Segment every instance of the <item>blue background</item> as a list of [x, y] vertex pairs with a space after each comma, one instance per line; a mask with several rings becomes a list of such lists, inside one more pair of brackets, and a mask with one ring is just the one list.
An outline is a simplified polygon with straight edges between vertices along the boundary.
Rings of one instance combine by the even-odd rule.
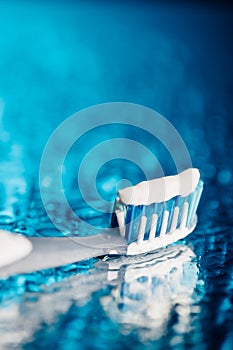
[[[166, 117], [178, 129], [190, 152], [194, 166], [199, 168], [205, 183], [205, 189], [199, 209], [199, 227], [185, 242], [197, 255], [198, 279], [195, 295], [200, 298], [193, 297], [191, 305], [196, 306], [190, 314], [189, 329], [183, 331], [176, 327], [179, 322], [176, 306], [171, 310], [163, 336], [145, 341], [138, 336], [141, 326], [135, 326], [130, 334], [121, 333], [118, 322], [113, 321], [105, 314], [100, 302], [102, 296], [110, 294], [109, 283], [95, 287], [97, 291], [82, 302], [74, 302], [75, 287], [67, 283], [53, 287], [55, 282], [73, 274], [94, 273], [101, 279], [101, 274], [92, 260], [83, 264], [3, 281], [1, 285], [2, 306], [0, 316], [2, 334], [9, 334], [18, 348], [36, 349], [55, 346], [62, 349], [85, 348], [107, 349], [110, 345], [114, 348], [189, 349], [233, 349], [233, 232], [232, 225], [233, 187], [232, 140], [233, 128], [232, 105], [233, 79], [232, 9], [230, 5], [217, 3], [149, 2], [54, 2], [0, 1], [0, 177], [1, 227], [30, 235], [56, 235], [57, 233], [44, 212], [38, 192], [38, 172], [40, 156], [48, 138], [55, 128], [66, 118], [80, 109], [104, 102], [121, 101], [141, 104], [154, 109]], [[68, 310], [58, 309], [52, 323], [41, 316], [38, 326], [29, 331], [29, 325], [24, 326], [30, 336], [20, 338], [20, 317], [9, 311], [17, 307], [26, 316], [30, 305], [35, 318], [44, 302], [44, 297], [52, 294], [57, 303], [70, 299], [71, 305]], [[12, 343], [4, 337], [1, 343], [11, 349]], [[66, 288], [71, 290], [72, 297], [65, 294]], [[84, 280], [83, 284], [88, 289], [88, 282]], [[63, 297], [59, 299], [57, 289]], [[9, 322], [11, 326], [4, 327]]]

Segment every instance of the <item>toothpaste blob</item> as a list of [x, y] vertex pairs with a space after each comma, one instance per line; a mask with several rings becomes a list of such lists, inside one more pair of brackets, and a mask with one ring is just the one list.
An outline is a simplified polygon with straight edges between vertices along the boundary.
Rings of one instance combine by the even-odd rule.
[[180, 196], [184, 197], [188, 195], [194, 191], [198, 184], [200, 178], [200, 174], [198, 169], [194, 168], [190, 168], [176, 175], [164, 177], [142, 182], [134, 186], [123, 189], [118, 191], [119, 199], [120, 197], [121, 202], [127, 205], [149, 205], [153, 203], [158, 203], [166, 201], [176, 196]]

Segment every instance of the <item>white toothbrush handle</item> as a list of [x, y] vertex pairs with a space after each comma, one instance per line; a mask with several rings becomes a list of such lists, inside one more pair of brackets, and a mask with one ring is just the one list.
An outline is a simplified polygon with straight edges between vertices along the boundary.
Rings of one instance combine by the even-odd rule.
[[10, 264], [0, 268], [0, 277], [6, 277], [10, 275], [21, 274], [28, 273], [44, 269], [56, 267], [80, 261], [85, 259], [108, 254], [115, 250], [118, 252], [126, 252], [126, 243], [124, 239], [118, 235], [108, 235], [103, 233], [95, 236], [85, 237], [81, 238], [75, 237], [33, 237], [27, 238], [31, 243], [33, 248], [30, 254], [19, 260]]

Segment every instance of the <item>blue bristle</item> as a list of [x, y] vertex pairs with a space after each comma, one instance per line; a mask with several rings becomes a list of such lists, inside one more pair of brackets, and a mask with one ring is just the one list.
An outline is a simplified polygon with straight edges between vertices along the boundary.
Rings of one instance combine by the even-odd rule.
[[189, 210], [187, 220], [188, 224], [189, 223], [192, 221], [192, 217], [191, 215], [192, 209], [195, 201], [196, 193], [196, 189], [194, 192], [190, 194], [189, 199]]
[[[181, 208], [182, 208], [185, 200], [184, 201], [184, 197], [178, 196], [177, 196], [175, 200], [175, 206]], [[181, 211], [180, 209], [178, 219], [177, 226], [179, 226], [181, 222]]]
[[134, 206], [128, 205], [130, 206], [127, 206], [125, 221], [126, 228], [126, 232], [125, 236], [128, 241], [130, 241], [132, 238], [133, 229], [132, 224], [134, 216], [135, 210], [136, 212], [136, 207]]
[[129, 205], [128, 207], [127, 205], [126, 221], [125, 219], [126, 227], [126, 236], [125, 236], [128, 242], [132, 242], [136, 240], [137, 238], [140, 223], [140, 219], [142, 214], [142, 207], [144, 206], [133, 206]]
[[153, 204], [151, 205], [145, 206], [146, 210], [146, 214], [145, 214], [147, 218], [146, 230], [144, 238], [146, 240], [148, 240], [149, 236], [150, 229], [151, 225], [152, 216], [156, 211], [157, 204]]
[[161, 227], [163, 215], [164, 209], [165, 209], [164, 202], [159, 203], [157, 205], [157, 209], [156, 213], [158, 216], [157, 226], [156, 231], [156, 236], [159, 236], [159, 234]]
[[169, 216], [168, 220], [167, 231], [169, 232], [171, 225], [173, 214], [174, 209], [176, 201], [176, 197], [174, 198], [173, 198], [169, 200], [166, 203], [165, 201], [166, 205], [166, 210], [170, 211], [169, 212]]
[[188, 222], [188, 226], [191, 226], [193, 222], [196, 212], [201, 196], [203, 189], [203, 182], [201, 181], [199, 181], [199, 183], [196, 189], [193, 194], [191, 203], [188, 217], [187, 222]]
[[198, 192], [196, 189], [191, 195], [190, 197], [189, 210], [187, 221], [187, 225], [190, 226], [191, 226], [194, 218], [194, 207], [195, 205]]

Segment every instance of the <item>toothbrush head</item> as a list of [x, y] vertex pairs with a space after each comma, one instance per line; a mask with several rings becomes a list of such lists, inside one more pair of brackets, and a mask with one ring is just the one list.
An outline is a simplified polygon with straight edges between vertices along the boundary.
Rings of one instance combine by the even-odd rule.
[[126, 188], [118, 192], [118, 196], [115, 201], [114, 212], [112, 218], [112, 227], [118, 226], [120, 235], [125, 238], [128, 244], [127, 255], [132, 255], [144, 253], [169, 245], [185, 237], [193, 231], [197, 224], [197, 217], [196, 213], [202, 192], [203, 188], [203, 182], [200, 178], [199, 170], [190, 168], [174, 176], [169, 176], [140, 183], [133, 187]]

